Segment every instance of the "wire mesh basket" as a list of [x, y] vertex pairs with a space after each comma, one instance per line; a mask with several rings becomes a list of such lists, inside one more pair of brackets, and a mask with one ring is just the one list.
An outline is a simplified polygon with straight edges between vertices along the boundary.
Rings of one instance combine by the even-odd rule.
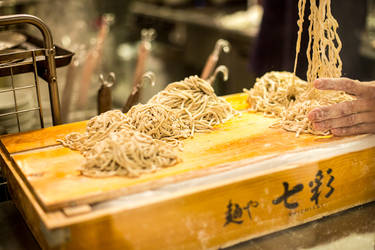
[[[33, 112], [37, 114], [37, 122], [40, 128], [44, 128], [46, 123], [44, 115], [45, 108], [42, 104], [41, 87], [45, 87], [49, 96], [49, 107], [51, 115], [52, 125], [57, 125], [61, 123], [60, 103], [56, 75], [56, 67], [68, 65], [72, 59], [73, 53], [54, 45], [51, 33], [47, 25], [37, 17], [29, 15], [12, 15], [0, 17], [0, 26], [7, 26], [17, 24], [30, 24], [36, 27], [41, 33], [43, 37], [42, 40], [24, 32], [16, 32], [8, 31], [0, 33], [0, 103], [0, 134], [26, 131], [34, 128], [23, 124], [32, 124], [33, 117], [28, 115]], [[2, 177], [1, 164], [0, 165], [0, 202], [9, 199], [6, 180]], [[40, 79], [44, 79], [47, 83], [47, 87], [40, 84]], [[26, 77], [27, 82], [22, 82], [26, 73], [31, 77]], [[30, 98], [30, 91], [35, 94], [35, 98]]]
[[[8, 47], [0, 41], [0, 73], [0, 79], [8, 85], [0, 90], [0, 99], [4, 105], [0, 111], [0, 124], [3, 127], [9, 127], [16, 126], [16, 130], [11, 132], [20, 132], [31, 129], [21, 125], [28, 122], [34, 117], [29, 113], [36, 113], [38, 122], [41, 128], [45, 127], [44, 111], [42, 103], [40, 78], [47, 82], [49, 99], [49, 106], [53, 125], [61, 124], [60, 104], [56, 74], [56, 67], [64, 66], [70, 63], [73, 53], [58, 47], [54, 46], [51, 32], [45, 23], [37, 17], [29, 15], [12, 15], [0, 17], [0, 26], [5, 26], [17, 24], [30, 24], [36, 27], [42, 34], [43, 40], [38, 39], [26, 33], [15, 32], [7, 34], [10, 39], [11, 35], [18, 35], [23, 37], [21, 44], [11, 47], [12, 44]], [[32, 74], [26, 79], [32, 83], [19, 83], [23, 79], [16, 75]], [[29, 98], [32, 94], [30, 91], [26, 93], [26, 90], [32, 90], [35, 98]], [[29, 104], [32, 102], [35, 101], [33, 105]]]

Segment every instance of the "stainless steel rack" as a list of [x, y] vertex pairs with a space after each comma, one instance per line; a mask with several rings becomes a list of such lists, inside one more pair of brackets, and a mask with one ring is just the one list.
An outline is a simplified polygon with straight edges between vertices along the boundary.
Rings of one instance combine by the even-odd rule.
[[[52, 36], [48, 26], [42, 20], [37, 17], [29, 15], [22, 14], [20, 15], [12, 15], [0, 17], [0, 26], [6, 26], [18, 24], [29, 24], [35, 26], [42, 34], [44, 40], [40, 40], [26, 33], [22, 33], [26, 38], [27, 46], [15, 52], [12, 50], [6, 51], [0, 51], [0, 77], [10, 76], [10, 88], [2, 89], [0, 93], [12, 93], [14, 102], [14, 110], [6, 113], [0, 114], [0, 118], [6, 116], [15, 116], [17, 121], [18, 131], [21, 132], [20, 115], [27, 112], [38, 112], [41, 129], [45, 126], [42, 107], [39, 78], [44, 79], [48, 84], [49, 99], [51, 108], [52, 124], [57, 125], [62, 123], [61, 117], [59, 96], [56, 73], [56, 67], [64, 66], [70, 63], [73, 53], [58, 47], [54, 46]], [[24, 109], [19, 108], [16, 92], [18, 91], [35, 88], [37, 103], [36, 107]], [[14, 76], [17, 74], [27, 73], [32, 71], [33, 75], [34, 83], [19, 87], [16, 86]]]

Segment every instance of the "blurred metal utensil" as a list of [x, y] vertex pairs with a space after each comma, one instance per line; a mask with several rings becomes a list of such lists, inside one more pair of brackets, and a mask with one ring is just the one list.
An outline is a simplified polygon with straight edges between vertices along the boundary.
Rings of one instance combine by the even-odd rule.
[[230, 52], [230, 44], [227, 40], [221, 39], [219, 39], [216, 43], [214, 50], [208, 58], [205, 65], [201, 75], [201, 78], [207, 80], [216, 66], [217, 62], [218, 62], [221, 51], [223, 51], [226, 53]]
[[71, 105], [71, 101], [73, 93], [74, 84], [76, 76], [77, 69], [79, 66], [79, 60], [75, 59], [73, 61], [68, 67], [66, 75], [66, 81], [63, 92], [62, 96], [61, 107], [62, 121], [63, 123], [67, 123], [69, 118], [69, 114]]
[[82, 78], [79, 93], [79, 97], [77, 100], [77, 104], [78, 108], [84, 108], [87, 102], [88, 96], [88, 92], [90, 88], [91, 83], [91, 79], [95, 71], [101, 60], [102, 53], [105, 41], [108, 34], [110, 25], [114, 22], [114, 16], [111, 14], [105, 14], [102, 18], [99, 31], [97, 35], [96, 45], [88, 52], [87, 58], [83, 68]]
[[139, 98], [140, 93], [140, 89], [146, 84], [151, 84], [149, 85], [154, 86], [155, 84], [155, 75], [154, 73], [149, 71], [144, 74], [143, 75], [141, 80], [137, 85], [133, 86], [133, 88], [131, 93], [123, 107], [121, 111], [125, 113], [128, 112], [130, 108], [134, 105], [135, 105]]
[[98, 92], [97, 101], [97, 103], [98, 115], [112, 109], [112, 93], [111, 89], [113, 85], [114, 85], [116, 80], [115, 78], [115, 74], [111, 71], [106, 79], [105, 79], [102, 73], [101, 75], [100, 73], [99, 77], [101, 84], [101, 86]]
[[138, 55], [137, 62], [133, 78], [133, 88], [139, 84], [143, 75], [145, 71], [145, 64], [150, 51], [151, 51], [151, 42], [155, 39], [156, 35], [156, 31], [153, 29], [142, 29], [141, 34], [141, 42], [138, 51]]
[[156, 31], [153, 29], [142, 29], [141, 34], [141, 42], [138, 51], [137, 63], [133, 77], [132, 93], [131, 94], [125, 103], [122, 109], [123, 112], [127, 112], [131, 106], [138, 102], [140, 94], [140, 88], [144, 77], [148, 77], [150, 73], [144, 74], [146, 60], [151, 50], [151, 42], [155, 39], [156, 35]]
[[223, 82], [225, 82], [228, 80], [229, 76], [229, 71], [227, 67], [223, 65], [221, 65], [216, 68], [214, 73], [213, 74], [208, 80], [208, 82], [212, 85]]

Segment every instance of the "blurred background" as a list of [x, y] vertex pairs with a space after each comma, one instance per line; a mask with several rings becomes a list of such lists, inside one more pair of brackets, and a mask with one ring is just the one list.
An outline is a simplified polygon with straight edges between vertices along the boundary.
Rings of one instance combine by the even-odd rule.
[[[99, 76], [103, 73], [103, 78], [106, 82], [110, 72], [114, 72], [116, 78], [111, 88], [112, 96], [112, 108], [121, 108], [131, 93], [136, 75], [137, 62], [143, 59], [142, 73], [150, 71], [155, 75], [155, 86], [146, 85], [141, 89], [138, 101], [145, 102], [169, 83], [181, 80], [190, 75], [201, 75], [204, 67], [218, 40], [223, 39], [230, 43], [230, 52], [220, 54], [217, 65], [225, 65], [230, 73], [228, 81], [215, 81], [214, 87], [218, 95], [225, 95], [242, 91], [243, 88], [250, 88], [254, 83], [255, 79], [267, 71], [276, 70], [292, 70], [295, 50], [297, 7], [296, 0], [123, 0], [14, 0], [0, 2], [0, 15], [22, 13], [32, 14], [44, 20], [51, 30], [56, 45], [75, 54], [69, 64], [57, 68], [57, 78], [64, 123], [88, 119], [98, 114], [98, 91], [103, 83]], [[361, 0], [354, 3], [361, 11], [357, 11], [350, 6], [343, 6], [332, 9], [338, 13], [341, 28], [355, 20], [365, 20], [356, 26], [346, 28], [343, 41], [356, 55], [355, 60], [352, 54], [344, 53], [344, 64], [350, 65], [343, 72], [344, 76], [365, 80], [375, 79], [374, 61], [375, 57], [375, 11], [373, 0]], [[41, 92], [44, 120], [47, 127], [52, 124], [49, 108], [48, 90], [45, 82], [41, 81]], [[23, 131], [37, 128], [40, 124], [25, 114], [21, 119]], [[28, 107], [30, 102], [36, 99], [34, 92], [20, 94], [18, 106]], [[0, 93], [0, 113], [8, 111], [13, 97]], [[21, 74], [14, 77], [16, 84], [22, 86], [33, 80], [33, 74]], [[5, 133], [17, 132], [15, 121], [5, 125], [5, 120], [0, 122], [0, 132]], [[0, 83], [0, 88], [9, 87], [10, 77], [3, 77]], [[29, 27], [22, 27], [35, 36], [40, 36], [39, 32]], [[147, 39], [147, 54], [142, 56], [142, 43]], [[298, 75], [303, 78], [304, 66], [302, 61]], [[267, 14], [268, 18], [262, 24], [262, 17]], [[146, 29], [153, 34], [141, 34]], [[7, 40], [9, 35], [0, 39]], [[338, 9], [347, 9], [343, 13]], [[268, 62], [263, 61], [268, 57]]]

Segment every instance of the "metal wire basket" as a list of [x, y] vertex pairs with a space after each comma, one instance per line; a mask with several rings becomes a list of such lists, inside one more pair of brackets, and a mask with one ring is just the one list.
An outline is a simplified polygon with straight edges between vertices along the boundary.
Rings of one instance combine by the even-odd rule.
[[[54, 45], [51, 33], [49, 29], [45, 23], [37, 17], [29, 15], [12, 15], [0, 17], [0, 26], [6, 26], [18, 24], [30, 24], [36, 27], [42, 34], [43, 40], [34, 37], [23, 32], [22, 36], [26, 39], [21, 41], [22, 45], [17, 45], [18, 49], [8, 49], [0, 43], [0, 79], [6, 78], [10, 79], [10, 87], [2, 89], [0, 89], [0, 94], [8, 94], [13, 97], [12, 103], [9, 103], [10, 107], [13, 105], [9, 112], [0, 112], [0, 124], [10, 117], [15, 117], [17, 126], [17, 131], [21, 133], [21, 121], [20, 116], [29, 112], [37, 112], [41, 129], [45, 127], [45, 120], [43, 116], [42, 101], [40, 87], [40, 78], [44, 79], [48, 84], [49, 99], [52, 121], [53, 125], [61, 124], [60, 104], [56, 74], [56, 67], [64, 66], [70, 63], [73, 53]], [[31, 90], [35, 91], [36, 97], [36, 106], [31, 108], [25, 108], [20, 104], [20, 98], [17, 94], [18, 91]], [[9, 199], [6, 180], [2, 177], [1, 164], [0, 165], [0, 202]], [[31, 72], [32, 76], [33, 82], [19, 85], [17, 84], [16, 75], [20, 75]], [[21, 100], [23, 103], [28, 100]], [[7, 40], [6, 35], [4, 39]]]
[[[5, 93], [10, 93], [13, 97], [13, 103], [14, 107], [10, 112], [0, 113], [0, 119], [9, 119], [7, 117], [15, 117], [18, 131], [21, 132], [21, 125], [20, 116], [28, 112], [37, 112], [41, 129], [45, 126], [45, 121], [43, 115], [40, 86], [40, 78], [44, 79], [48, 84], [49, 101], [53, 125], [62, 124], [61, 117], [59, 96], [56, 73], [56, 66], [64, 66], [70, 63], [73, 53], [67, 51], [60, 48], [56, 49], [53, 43], [53, 39], [50, 30], [44, 22], [35, 16], [27, 15], [20, 15], [0, 16], [0, 26], [7, 26], [17, 24], [30, 24], [36, 27], [42, 33], [43, 40], [40, 44], [36, 38], [26, 34], [25, 37], [29, 46], [23, 47], [22, 50], [4, 50], [0, 51], [0, 78], [5, 77], [10, 77], [10, 86], [0, 90], [0, 94]], [[34, 89], [36, 96], [36, 106], [29, 108], [25, 108], [20, 105], [20, 97], [16, 95], [18, 91], [26, 90], [27, 89]], [[20, 86], [16, 86], [15, 74], [33, 73], [33, 83]], [[56, 54], [57, 50], [60, 54]]]

